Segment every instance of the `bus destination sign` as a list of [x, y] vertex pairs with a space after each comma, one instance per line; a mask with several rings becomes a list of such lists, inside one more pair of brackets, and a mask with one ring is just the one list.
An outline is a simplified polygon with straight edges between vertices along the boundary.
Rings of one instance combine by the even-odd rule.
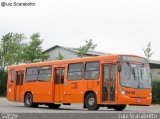
[[133, 56], [120, 56], [120, 61], [126, 61], [133, 62], [137, 62], [146, 63], [148, 61], [144, 58]]

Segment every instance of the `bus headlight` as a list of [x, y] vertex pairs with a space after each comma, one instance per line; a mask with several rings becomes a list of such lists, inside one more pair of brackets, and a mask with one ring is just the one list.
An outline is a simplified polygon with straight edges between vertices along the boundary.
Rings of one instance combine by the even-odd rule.
[[122, 88], [121, 86], [121, 93], [124, 95], [126, 95], [126, 93], [123, 86]]
[[152, 92], [150, 92], [150, 96], [152, 96]]

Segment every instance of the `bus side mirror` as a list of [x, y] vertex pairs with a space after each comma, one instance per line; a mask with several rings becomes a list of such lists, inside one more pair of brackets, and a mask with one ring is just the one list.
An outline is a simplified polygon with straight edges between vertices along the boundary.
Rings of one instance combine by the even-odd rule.
[[118, 65], [118, 70], [120, 73], [122, 68], [120, 62]]

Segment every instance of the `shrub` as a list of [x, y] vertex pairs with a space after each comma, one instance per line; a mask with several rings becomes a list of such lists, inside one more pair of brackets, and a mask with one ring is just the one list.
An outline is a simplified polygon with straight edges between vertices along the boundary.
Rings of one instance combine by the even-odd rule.
[[6, 71], [0, 71], [0, 96], [6, 96], [7, 82], [7, 76], [8, 76]]
[[152, 83], [152, 103], [155, 104], [160, 104], [160, 80], [153, 80]]

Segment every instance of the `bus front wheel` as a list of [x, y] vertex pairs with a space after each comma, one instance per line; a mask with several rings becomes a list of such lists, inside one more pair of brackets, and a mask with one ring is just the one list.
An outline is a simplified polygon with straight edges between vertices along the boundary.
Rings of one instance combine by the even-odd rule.
[[88, 110], [98, 110], [99, 109], [99, 105], [97, 103], [97, 99], [95, 94], [94, 93], [90, 93], [86, 96], [85, 101], [85, 106], [86, 106]]
[[25, 96], [24, 102], [25, 106], [30, 107], [38, 107], [38, 104], [34, 103], [33, 102], [33, 97], [31, 93], [27, 93]]
[[113, 109], [117, 111], [121, 111], [125, 109], [126, 107], [126, 105], [115, 105], [114, 104]]

